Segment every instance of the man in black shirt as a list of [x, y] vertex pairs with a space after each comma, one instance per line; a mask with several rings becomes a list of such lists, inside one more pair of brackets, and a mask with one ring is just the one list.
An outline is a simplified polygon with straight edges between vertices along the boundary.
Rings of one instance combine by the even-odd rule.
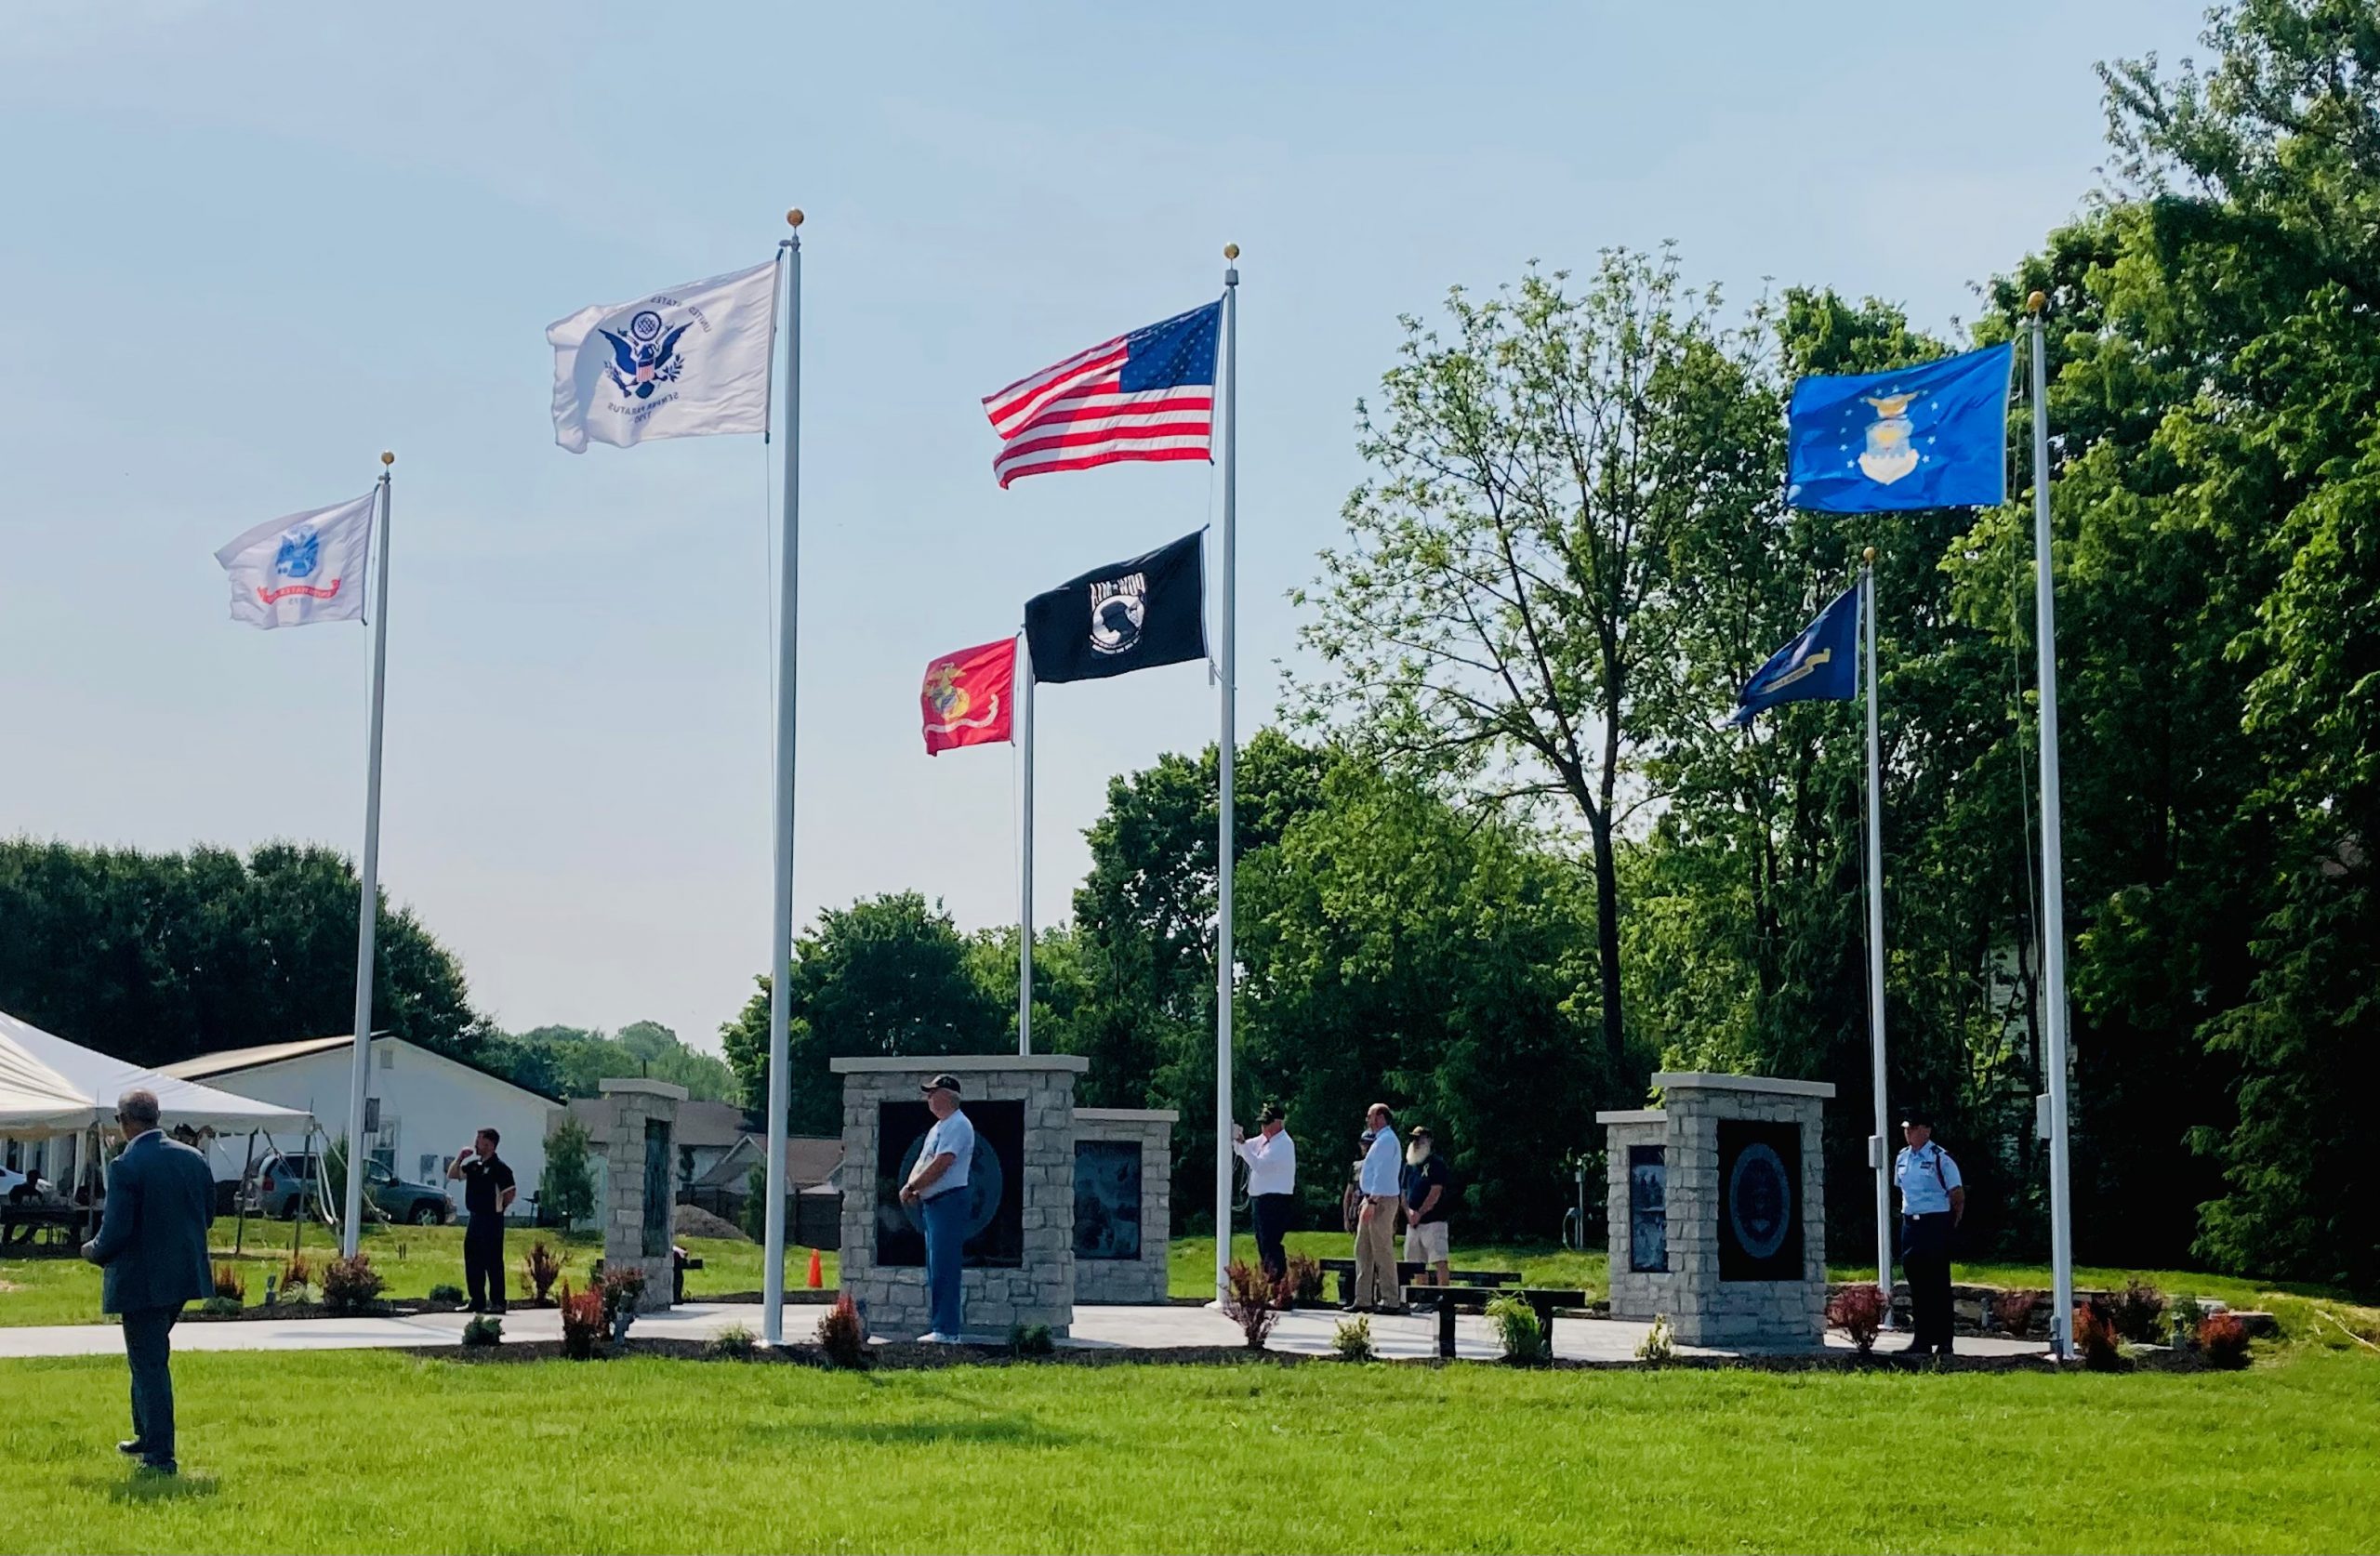
[[513, 1170], [496, 1155], [499, 1133], [490, 1127], [479, 1129], [472, 1148], [458, 1155], [447, 1169], [447, 1178], [465, 1181], [466, 1232], [464, 1241], [464, 1257], [470, 1312], [506, 1312], [503, 1235], [505, 1212], [517, 1195]]
[[[1435, 1284], [1442, 1287], [1450, 1284], [1450, 1260], [1448, 1220], [1450, 1209], [1451, 1175], [1445, 1161], [1435, 1154], [1432, 1132], [1418, 1125], [1410, 1131], [1405, 1164], [1401, 1173], [1401, 1194], [1408, 1224], [1405, 1261], [1432, 1265]], [[1416, 1285], [1430, 1284], [1417, 1277]]]

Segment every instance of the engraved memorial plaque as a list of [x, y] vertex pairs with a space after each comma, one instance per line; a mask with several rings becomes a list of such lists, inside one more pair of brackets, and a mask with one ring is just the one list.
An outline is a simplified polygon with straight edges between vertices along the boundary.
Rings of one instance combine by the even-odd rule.
[[1718, 1209], [1719, 1273], [1722, 1281], [1799, 1281], [1805, 1279], [1801, 1192], [1801, 1129], [1795, 1124], [1722, 1119], [1717, 1122], [1719, 1197]]
[[1662, 1272], [1668, 1271], [1666, 1211], [1666, 1154], [1664, 1146], [1641, 1144], [1629, 1146], [1629, 1205], [1630, 1268], [1633, 1272]]
[[1076, 1258], [1082, 1259], [1137, 1259], [1141, 1257], [1142, 1147], [1138, 1141], [1076, 1141], [1074, 1178], [1074, 1244]]

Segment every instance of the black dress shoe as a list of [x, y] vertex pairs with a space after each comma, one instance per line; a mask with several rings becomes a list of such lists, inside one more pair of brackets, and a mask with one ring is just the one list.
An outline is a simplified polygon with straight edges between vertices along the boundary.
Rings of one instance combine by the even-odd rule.
[[139, 1457], [146, 1452], [145, 1446], [138, 1439], [118, 1442], [115, 1448], [120, 1454], [129, 1457]]
[[1920, 1356], [1931, 1354], [1934, 1349], [1931, 1345], [1923, 1343], [1912, 1343], [1900, 1349], [1896, 1353], [1906, 1355]]

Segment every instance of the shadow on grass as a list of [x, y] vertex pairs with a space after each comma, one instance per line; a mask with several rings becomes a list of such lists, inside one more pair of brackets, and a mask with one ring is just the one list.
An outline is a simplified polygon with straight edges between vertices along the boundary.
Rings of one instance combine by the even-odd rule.
[[[988, 1410], [978, 1401], [945, 1388], [919, 1385], [914, 1373], [906, 1376], [901, 1385], [902, 1403], [937, 1403], [947, 1407], [946, 1412], [926, 1419], [882, 1420], [808, 1418], [801, 1422], [760, 1429], [757, 1434], [813, 1443], [822, 1438], [884, 1445], [957, 1444], [1038, 1447], [1067, 1446], [1085, 1441], [1085, 1434], [1050, 1425], [1028, 1412]], [[883, 1379], [867, 1378], [872, 1391], [883, 1386]]]
[[135, 1472], [130, 1477], [112, 1487], [109, 1494], [112, 1500], [121, 1504], [139, 1505], [184, 1500], [213, 1497], [220, 1490], [218, 1478], [210, 1473], [185, 1473], [170, 1476]]

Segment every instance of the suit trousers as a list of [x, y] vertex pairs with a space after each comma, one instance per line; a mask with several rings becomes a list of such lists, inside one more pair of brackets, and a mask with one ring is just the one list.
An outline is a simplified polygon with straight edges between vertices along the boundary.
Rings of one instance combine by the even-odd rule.
[[1393, 1233], [1400, 1197], [1393, 1195], [1368, 1195], [1365, 1209], [1359, 1213], [1355, 1246], [1355, 1282], [1353, 1304], [1359, 1310], [1381, 1308], [1401, 1312], [1403, 1299]]
[[1949, 1351], [1953, 1343], [1950, 1254], [1952, 1218], [1947, 1211], [1902, 1217], [1902, 1256], [1904, 1272], [1910, 1284], [1913, 1330], [1912, 1342], [1917, 1349]]
[[130, 1377], [130, 1399], [133, 1436], [143, 1462], [156, 1467], [173, 1464], [177, 1454], [175, 1410], [170, 1365], [170, 1334], [181, 1312], [180, 1303], [170, 1307], [138, 1309], [122, 1313], [122, 1325]]
[[479, 1212], [469, 1216], [464, 1238], [464, 1258], [469, 1305], [473, 1312], [505, 1312], [507, 1307], [504, 1263], [504, 1218], [501, 1212]]

